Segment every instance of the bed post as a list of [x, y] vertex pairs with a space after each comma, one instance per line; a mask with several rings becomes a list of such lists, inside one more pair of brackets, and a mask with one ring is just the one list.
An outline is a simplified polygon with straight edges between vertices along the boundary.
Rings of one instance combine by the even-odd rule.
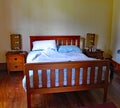
[[27, 94], [27, 108], [31, 108], [31, 95], [28, 91]]
[[106, 102], [107, 98], [107, 94], [109, 81], [109, 77], [108, 79], [110, 68], [109, 70], [110, 65], [110, 61], [108, 65], [107, 63], [106, 75], [105, 73], [105, 78], [104, 91], [104, 95], [103, 102]]
[[27, 98], [27, 108], [31, 108], [31, 97], [30, 86], [30, 82], [29, 73], [29, 69], [27, 68], [29, 68], [25, 63], [25, 69], [26, 81], [26, 86]]
[[103, 102], [106, 102], [107, 98], [107, 96], [108, 84], [105, 88], [104, 86], [104, 93]]

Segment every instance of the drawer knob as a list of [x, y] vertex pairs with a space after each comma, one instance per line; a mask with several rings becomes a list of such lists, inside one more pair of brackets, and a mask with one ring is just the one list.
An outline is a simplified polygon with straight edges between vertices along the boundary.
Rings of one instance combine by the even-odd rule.
[[15, 68], [18, 68], [18, 66], [15, 66]]
[[14, 58], [14, 60], [17, 60], [17, 58]]

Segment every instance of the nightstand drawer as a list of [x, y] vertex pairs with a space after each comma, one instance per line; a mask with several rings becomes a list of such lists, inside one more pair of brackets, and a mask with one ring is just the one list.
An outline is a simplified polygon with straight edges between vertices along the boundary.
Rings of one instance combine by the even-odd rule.
[[89, 57], [95, 58], [98, 59], [103, 59], [103, 55], [104, 51], [97, 49], [96, 51], [92, 51], [94, 52], [84, 49], [83, 52], [83, 53]]
[[17, 64], [19, 63], [15, 64], [17, 63], [13, 64], [8, 64], [8, 66], [9, 68], [10, 66], [9, 71], [22, 71], [24, 67], [23, 68], [23, 64]]
[[13, 63], [19, 62], [23, 62], [24, 58], [21, 56], [13, 55], [11, 55], [7, 57], [8, 62], [12, 63], [15, 62]]
[[6, 54], [7, 67], [8, 73], [11, 71], [24, 71], [24, 65], [26, 61], [27, 53], [26, 51], [15, 51], [17, 52], [12, 51], [8, 51]]

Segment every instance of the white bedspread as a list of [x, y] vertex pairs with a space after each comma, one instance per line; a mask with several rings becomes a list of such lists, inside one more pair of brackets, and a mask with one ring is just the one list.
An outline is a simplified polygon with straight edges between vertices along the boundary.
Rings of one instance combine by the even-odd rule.
[[54, 62], [69, 61], [76, 61], [91, 60], [96, 60], [93, 58], [87, 57], [85, 54], [81, 53], [72, 53], [74, 52], [68, 53], [60, 53], [53, 50], [47, 49], [48, 50], [38, 51], [30, 51], [27, 57], [27, 63], [31, 63], [42, 62]]

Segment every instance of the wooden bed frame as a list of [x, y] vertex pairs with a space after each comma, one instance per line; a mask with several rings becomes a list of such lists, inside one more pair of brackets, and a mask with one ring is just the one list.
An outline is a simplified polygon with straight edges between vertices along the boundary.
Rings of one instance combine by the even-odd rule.
[[[76, 91], [93, 89], [98, 88], [103, 88], [104, 92], [103, 101], [106, 101], [107, 97], [108, 80], [109, 76], [109, 61], [107, 60], [95, 60], [91, 61], [81, 61], [63, 62], [56, 62], [38, 63], [26, 63], [25, 65], [25, 69], [27, 92], [27, 102], [28, 108], [31, 108], [31, 95], [36, 94], [43, 94], [52, 93], [65, 92], [69, 92]], [[74, 45], [80, 46], [80, 36], [30, 36], [30, 49], [32, 49], [32, 42], [38, 40], [56, 40], [57, 44], [59, 45], [63, 44], [66, 45], [66, 43], [70, 45], [71, 43]], [[59, 86], [56, 87], [55, 84], [55, 69], [59, 69]], [[39, 83], [38, 78], [38, 70], [42, 70], [43, 71], [42, 76], [42, 87], [40, 88], [38, 87]], [[63, 83], [64, 80], [63, 75], [63, 69], [66, 68], [68, 69], [67, 76], [67, 85], [66, 87]], [[50, 74], [51, 87], [47, 87], [47, 76], [46, 71], [47, 69], [51, 69]], [[32, 88], [30, 87], [30, 83], [29, 70], [33, 70], [33, 83], [34, 87]], [[71, 83], [72, 71], [71, 73], [72, 68], [75, 68], [75, 85], [72, 85]], [[79, 80], [80, 74], [79, 75], [80, 69], [81, 68], [83, 68], [83, 80], [82, 84], [79, 84]], [[90, 78], [90, 84], [87, 84], [87, 73], [88, 67], [91, 67]], [[97, 81], [95, 84], [94, 80], [95, 72], [95, 67], [98, 67], [98, 72]], [[103, 82], [102, 75], [102, 67], [105, 66], [106, 66], [105, 77]]]

